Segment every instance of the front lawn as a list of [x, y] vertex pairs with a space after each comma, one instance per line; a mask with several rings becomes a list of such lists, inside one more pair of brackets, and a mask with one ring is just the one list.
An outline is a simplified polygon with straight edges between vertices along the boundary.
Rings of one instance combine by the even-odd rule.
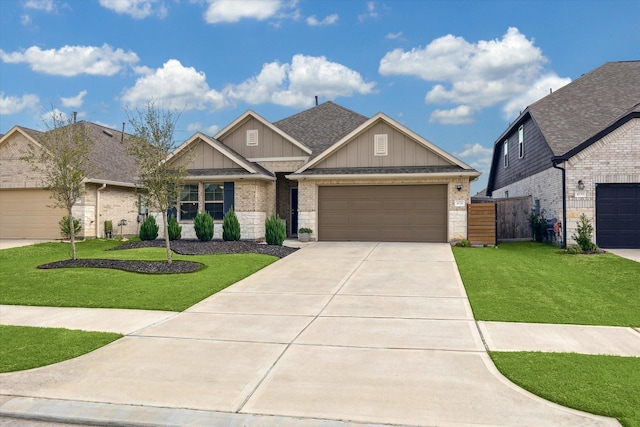
[[58, 328], [46, 328], [0, 325], [0, 373], [30, 369], [55, 363], [76, 357], [94, 350], [112, 342], [123, 335], [113, 333], [80, 331]]
[[[0, 304], [63, 307], [118, 308], [181, 311], [272, 263], [279, 258], [258, 254], [206, 255], [188, 256], [174, 254], [173, 259], [200, 262], [205, 267], [196, 273], [180, 274], [142, 274], [102, 268], [67, 268], [46, 270], [36, 269], [38, 265], [69, 258], [69, 244], [56, 242], [3, 250], [0, 251], [0, 263], [2, 270], [0, 277]], [[101, 258], [137, 260], [164, 260], [167, 253], [161, 248], [148, 248], [113, 251], [108, 250], [120, 243], [114, 240], [91, 240], [77, 243], [78, 258]]]
[[640, 327], [640, 310], [637, 305], [640, 300], [640, 264], [611, 254], [591, 255], [569, 255], [562, 253], [557, 247], [531, 242], [502, 243], [496, 248], [453, 248], [454, 255], [475, 316], [476, 320], [620, 326]]
[[513, 382], [539, 396], [565, 406], [599, 415], [617, 418], [625, 427], [640, 427], [640, 358], [611, 356], [602, 356], [562, 353], [517, 352], [511, 353], [493, 352], [490, 355], [498, 369]]

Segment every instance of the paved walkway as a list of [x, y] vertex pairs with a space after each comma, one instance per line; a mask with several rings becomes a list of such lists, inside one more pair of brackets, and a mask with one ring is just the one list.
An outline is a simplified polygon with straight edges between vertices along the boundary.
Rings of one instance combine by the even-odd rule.
[[[87, 355], [47, 367], [0, 375], [0, 414], [125, 425], [286, 425], [334, 426], [372, 424], [460, 426], [548, 426], [615, 426], [617, 421], [576, 411], [547, 402], [513, 385], [498, 373], [486, 352], [480, 331], [484, 328], [493, 343], [512, 333], [493, 323], [475, 324], [449, 245], [443, 244], [359, 243], [316, 243], [303, 249], [181, 313], [156, 313], [117, 327], [129, 335]], [[64, 324], [60, 316], [77, 323], [79, 318], [96, 314], [49, 314], [42, 310], [47, 326]], [[1, 307], [0, 322], [9, 316], [6, 307]], [[621, 349], [635, 352], [633, 345]], [[20, 317], [19, 308], [11, 316]]]

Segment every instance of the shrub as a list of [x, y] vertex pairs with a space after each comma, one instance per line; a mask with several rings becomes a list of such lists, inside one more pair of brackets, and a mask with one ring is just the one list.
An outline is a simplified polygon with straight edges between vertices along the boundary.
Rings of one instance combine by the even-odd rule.
[[223, 240], [228, 241], [235, 241], [240, 240], [241, 236], [241, 231], [239, 222], [233, 208], [232, 208], [227, 211], [224, 217], [223, 222]]
[[140, 227], [140, 231], [139, 235], [141, 240], [154, 240], [158, 237], [158, 233], [159, 227], [156, 222], [155, 217], [150, 216], [143, 221]]
[[457, 247], [471, 247], [471, 243], [468, 240], [464, 239], [459, 241], [454, 245]]
[[211, 215], [207, 213], [198, 213], [194, 219], [194, 227], [197, 238], [202, 242], [209, 241], [213, 238], [214, 230], [214, 226], [213, 219]]
[[573, 255], [580, 254], [583, 252], [580, 246], [576, 245], [571, 245], [566, 248], [566, 253], [569, 254]]
[[286, 232], [284, 223], [281, 220], [278, 215], [275, 214], [265, 220], [265, 239], [268, 245], [277, 245], [281, 246], [284, 241], [286, 237]]
[[[70, 238], [69, 216], [64, 216], [59, 222], [61, 235], [65, 238]], [[82, 228], [79, 219], [73, 218], [74, 235], [76, 235], [80, 232]]]
[[529, 223], [531, 227], [533, 239], [537, 242], [541, 242], [545, 239], [547, 227], [547, 222], [544, 216], [544, 211], [542, 211], [538, 214], [532, 211], [529, 217]]
[[592, 241], [593, 229], [591, 222], [584, 213], [580, 215], [578, 222], [576, 230], [572, 236], [573, 239], [582, 250], [584, 252], [594, 251], [598, 249], [597, 245]]
[[180, 226], [175, 216], [176, 215], [170, 215], [168, 218], [168, 228], [169, 240], [172, 240], [171, 241], [180, 239], [181, 237], [182, 226]]
[[298, 230], [298, 233], [303, 233], [312, 234], [313, 232], [311, 228], [310, 228], [303, 227]]

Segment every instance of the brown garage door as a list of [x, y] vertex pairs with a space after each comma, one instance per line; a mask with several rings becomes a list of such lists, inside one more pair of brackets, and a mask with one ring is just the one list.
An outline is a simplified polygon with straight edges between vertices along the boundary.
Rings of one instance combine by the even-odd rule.
[[400, 241], [447, 242], [447, 185], [399, 185], [397, 186], [319, 186], [319, 222], [318, 239], [328, 241]]
[[64, 215], [63, 210], [49, 207], [53, 202], [46, 191], [42, 190], [0, 190], [0, 238], [54, 239], [60, 238], [60, 230], [58, 222]]

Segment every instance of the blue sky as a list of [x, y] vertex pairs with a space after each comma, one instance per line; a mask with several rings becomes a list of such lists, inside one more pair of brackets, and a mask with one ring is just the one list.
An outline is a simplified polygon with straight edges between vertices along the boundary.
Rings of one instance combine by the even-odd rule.
[[182, 110], [175, 139], [181, 142], [198, 130], [212, 135], [250, 108], [272, 122], [314, 106], [315, 95], [370, 117], [381, 111], [485, 173], [473, 187], [474, 192], [485, 187], [492, 143], [525, 106], [606, 62], [640, 59], [640, 0], [577, 1], [392, 0], [382, 1], [330, 0], [0, 0], [0, 134], [17, 125], [43, 130], [46, 114], [54, 108], [68, 115], [76, 110], [79, 118], [119, 129], [127, 119], [126, 111], [154, 100], [169, 108]]

